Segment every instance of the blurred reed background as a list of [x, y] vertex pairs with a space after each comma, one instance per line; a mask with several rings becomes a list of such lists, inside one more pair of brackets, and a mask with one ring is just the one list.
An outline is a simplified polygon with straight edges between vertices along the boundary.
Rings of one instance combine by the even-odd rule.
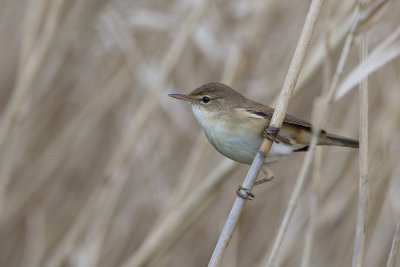
[[[167, 98], [167, 93], [186, 93], [208, 81], [221, 81], [227, 83], [248, 97], [272, 106], [285, 77], [310, 1], [271, 0], [199, 1], [175, 0], [166, 1], [88, 0], [73, 1], [59, 0], [0, 0], [0, 112], [0, 266], [203, 266], [207, 264], [234, 199], [237, 186], [243, 179], [249, 167], [224, 159], [205, 139], [186, 104]], [[365, 266], [385, 266], [400, 213], [400, 167], [398, 157], [400, 150], [400, 59], [395, 59], [377, 70], [369, 79], [370, 128], [369, 133], [370, 189]], [[350, 266], [352, 258], [358, 199], [358, 150], [344, 148], [324, 147], [319, 173], [318, 206], [309, 266]], [[272, 247], [304, 155], [297, 153], [272, 165], [276, 178], [271, 182], [255, 188], [256, 199], [249, 202], [224, 258], [223, 266], [262, 266]], [[289, 113], [311, 121], [312, 101], [328, 85], [337, 61], [355, 4], [353, 0], [339, 1], [326, 1], [295, 95], [289, 106]], [[278, 256], [278, 266], [299, 266], [302, 256], [306, 230], [310, 222], [309, 194], [312, 182], [309, 178]], [[359, 102], [357, 88], [335, 102], [324, 128], [338, 134], [358, 138]], [[390, 5], [365, 21], [359, 31], [367, 31], [371, 51], [394, 32], [400, 23], [400, 1], [391, 1]], [[356, 38], [344, 71], [344, 78], [359, 64], [359, 46]]]

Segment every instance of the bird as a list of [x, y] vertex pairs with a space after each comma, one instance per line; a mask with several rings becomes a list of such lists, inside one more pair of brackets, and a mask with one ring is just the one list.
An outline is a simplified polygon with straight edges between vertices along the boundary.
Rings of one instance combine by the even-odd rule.
[[[236, 91], [229, 86], [218, 82], [211, 82], [202, 85], [192, 91], [188, 94], [169, 94], [168, 96], [184, 101], [189, 104], [195, 117], [202, 128], [207, 138], [217, 151], [226, 157], [240, 163], [251, 165], [254, 158], [262, 142], [266, 135], [266, 130], [271, 120], [275, 108], [273, 108], [249, 99]], [[304, 120], [289, 114], [286, 114], [279, 132], [276, 136], [265, 162], [267, 165], [280, 159], [285, 157], [294, 152], [307, 151], [310, 144], [312, 133], [312, 124]], [[339, 146], [357, 148], [359, 147], [359, 142], [353, 139], [329, 133], [325, 130], [321, 130], [318, 136], [318, 145]]]

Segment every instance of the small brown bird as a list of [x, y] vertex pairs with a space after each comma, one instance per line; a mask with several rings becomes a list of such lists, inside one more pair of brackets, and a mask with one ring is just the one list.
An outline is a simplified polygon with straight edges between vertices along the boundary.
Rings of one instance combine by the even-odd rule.
[[[228, 86], [220, 83], [212, 83], [204, 84], [187, 95], [181, 94], [169, 94], [169, 96], [175, 98], [183, 100], [190, 104], [194, 115], [199, 123], [202, 127], [209, 141], [221, 154], [235, 161], [246, 164], [251, 164], [263, 140], [263, 132], [269, 124], [273, 114], [274, 109], [246, 98]], [[273, 144], [267, 157], [266, 163], [270, 163], [290, 154], [299, 151], [307, 151], [312, 134], [312, 125], [308, 122], [286, 113], [283, 124]], [[321, 129], [318, 141], [318, 145], [325, 145], [351, 147], [359, 148], [359, 141], [340, 136], [331, 134]]]

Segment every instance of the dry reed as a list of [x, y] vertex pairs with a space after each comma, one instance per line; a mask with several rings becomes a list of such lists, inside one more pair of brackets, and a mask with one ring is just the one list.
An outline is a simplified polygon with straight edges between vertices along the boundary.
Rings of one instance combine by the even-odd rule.
[[[203, 266], [207, 264], [232, 203], [238, 184], [248, 168], [220, 156], [204, 138], [187, 106], [169, 99], [167, 93], [185, 93], [205, 82], [223, 80], [248, 97], [271, 106], [282, 85], [298, 36], [307, 13], [308, 3], [303, 1], [213, 1], [166, 1], [88, 0], [76, 1], [24, 0], [18, 1], [0, 0], [0, 78], [2, 86], [0, 92], [0, 266]], [[365, 241], [364, 266], [382, 266], [399, 262], [396, 246], [399, 234], [394, 235], [400, 212], [398, 155], [400, 151], [399, 60], [399, 1], [376, 0], [367, 5], [356, 34], [368, 33], [370, 53], [364, 62], [358, 62], [356, 45], [350, 49], [339, 88], [324, 128], [331, 132], [355, 138], [358, 132], [359, 111], [354, 87], [367, 76], [369, 85], [369, 153], [370, 199], [367, 220], [368, 226]], [[307, 256], [311, 266], [349, 266], [352, 261], [357, 209], [358, 173], [358, 152], [344, 148], [325, 148], [320, 162], [318, 200]], [[235, 245], [228, 248], [224, 263], [240, 266], [258, 266], [270, 253], [277, 233], [304, 154], [297, 153], [272, 165], [276, 178], [269, 184], [254, 188], [256, 199], [247, 205], [235, 234]], [[325, 50], [328, 46], [332, 68], [338, 60], [340, 48], [351, 27], [351, 13], [356, 5], [354, 0], [341, 1], [341, 5], [329, 0], [331, 11], [321, 15], [320, 22], [329, 18], [330, 35], [325, 39], [327, 27], [318, 24], [307, 59], [288, 109], [291, 114], [310, 120], [312, 103], [323, 87]], [[303, 256], [298, 240], [304, 240], [310, 221], [310, 194], [301, 194], [276, 259], [278, 266], [298, 266]], [[197, 11], [192, 24], [186, 19], [197, 6]]]

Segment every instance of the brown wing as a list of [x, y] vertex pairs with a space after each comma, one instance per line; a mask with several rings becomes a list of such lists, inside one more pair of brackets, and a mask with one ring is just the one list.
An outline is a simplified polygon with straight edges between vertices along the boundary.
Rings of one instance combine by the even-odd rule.
[[[246, 110], [250, 112], [259, 116], [261, 116], [268, 120], [271, 120], [274, 110], [275, 109], [264, 105], [250, 100], [249, 102], [250, 102]], [[284, 123], [301, 126], [305, 128], [310, 129], [312, 128], [312, 124], [306, 121], [289, 114], [286, 114], [284, 118]]]
[[[307, 145], [309, 144], [311, 136], [311, 132], [312, 124], [306, 121], [289, 114], [286, 114], [284, 118], [284, 122], [280, 131], [276, 138], [280, 141], [289, 144], [294, 145], [298, 151], [302, 151], [307, 149]], [[269, 107], [253, 101], [251, 101], [248, 105], [246, 110], [256, 115], [264, 118], [268, 121], [270, 121], [272, 117], [274, 110], [273, 108]], [[321, 129], [321, 133], [325, 133], [325, 131]]]
[[[306, 121], [298, 118], [292, 115], [286, 114], [284, 118], [284, 123], [278, 135], [277, 134], [277, 139], [282, 142], [294, 145], [297, 148], [293, 151], [304, 151], [308, 150], [308, 145], [311, 139], [311, 131], [312, 125]], [[321, 130], [321, 134], [319, 137], [318, 144], [321, 145], [344, 146], [347, 147], [358, 147], [359, 145], [358, 141], [344, 137], [331, 134], [327, 133], [325, 130]], [[247, 104], [247, 111], [264, 118], [269, 122], [271, 120], [274, 110], [273, 108], [269, 107], [253, 101], [249, 100]]]

